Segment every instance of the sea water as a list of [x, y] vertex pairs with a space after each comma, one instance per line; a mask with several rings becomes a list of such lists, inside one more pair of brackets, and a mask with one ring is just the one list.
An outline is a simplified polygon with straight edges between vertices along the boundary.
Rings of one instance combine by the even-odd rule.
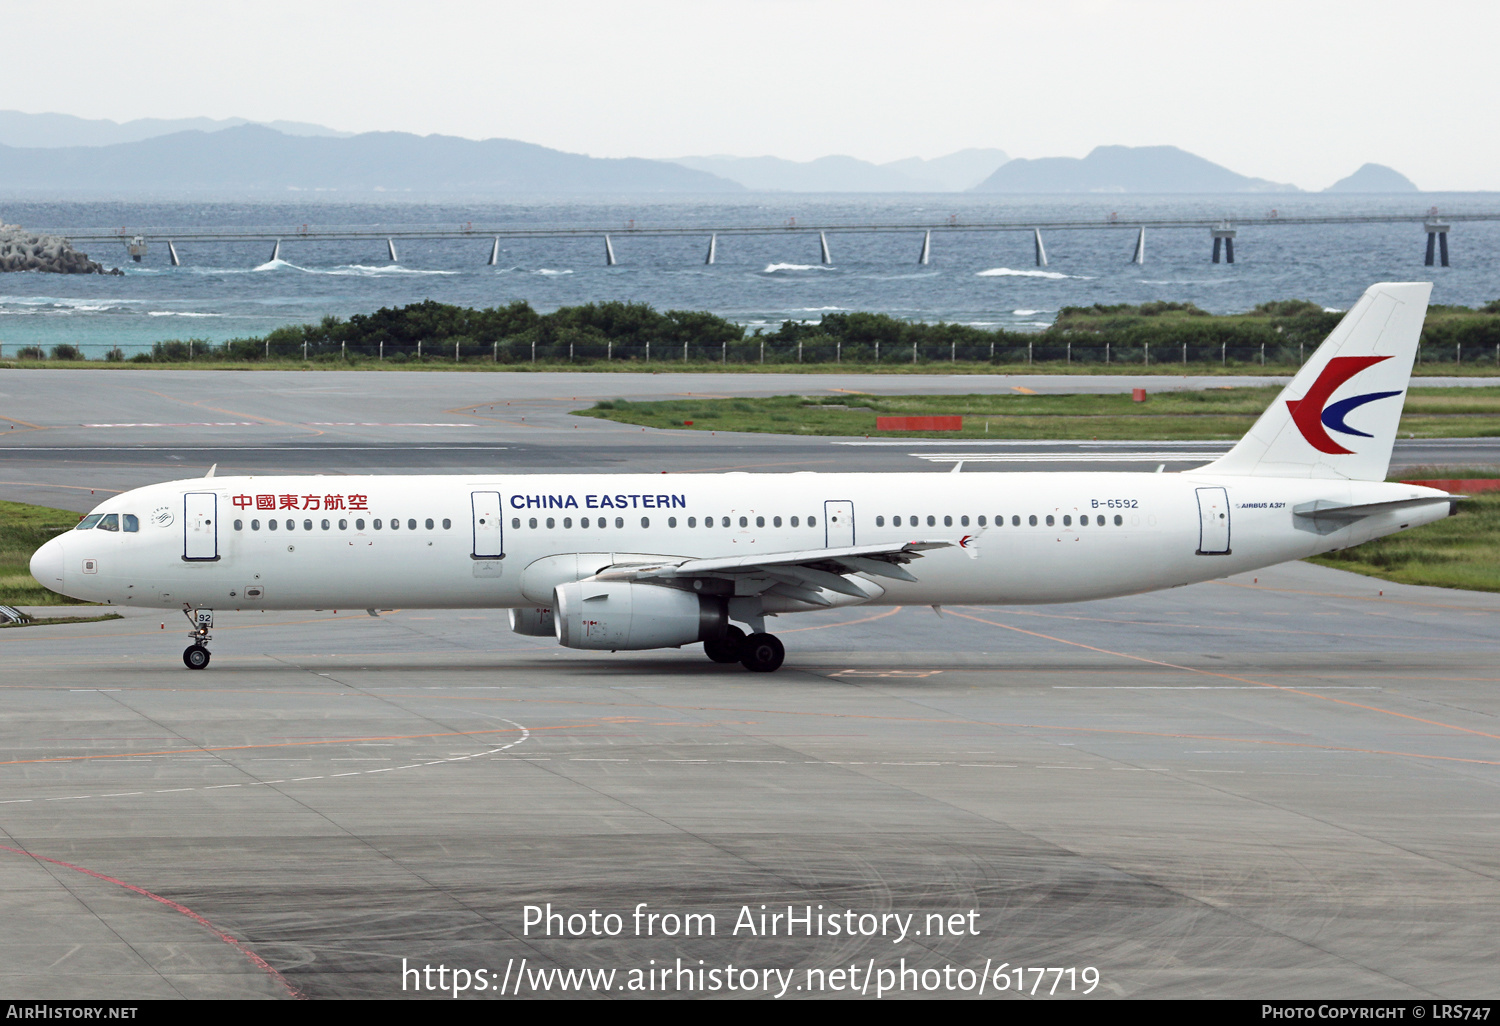
[[[1148, 229], [1144, 265], [1133, 264], [1137, 219], [1400, 214], [1500, 212], [1500, 194], [1320, 195], [978, 197], [965, 194], [857, 196], [749, 194], [734, 198], [636, 197], [595, 200], [533, 198], [511, 202], [413, 199], [225, 202], [0, 200], [0, 221], [60, 232], [106, 229], [149, 236], [146, 259], [134, 264], [118, 242], [79, 244], [89, 255], [124, 276], [0, 273], [0, 356], [26, 346], [79, 345], [94, 359], [115, 345], [130, 354], [163, 340], [260, 336], [274, 328], [427, 300], [484, 308], [524, 300], [543, 313], [567, 305], [615, 300], [646, 303], [660, 309], [709, 310], [755, 330], [843, 311], [875, 311], [907, 319], [1039, 332], [1067, 305], [1188, 301], [1215, 313], [1244, 311], [1270, 299], [1307, 299], [1331, 309], [1346, 309], [1370, 283], [1382, 280], [1434, 280], [1433, 302], [1477, 306], [1500, 297], [1500, 222], [1455, 222], [1450, 238], [1451, 267], [1424, 267], [1426, 236], [1420, 223], [1249, 226], [1238, 232], [1235, 264], [1211, 263], [1211, 238], [1205, 229]], [[1084, 220], [1109, 228], [1044, 232], [1048, 265], [1035, 266], [1030, 232], [934, 230], [928, 265], [919, 264], [923, 231], [913, 226], [875, 233], [829, 233], [832, 264], [822, 265], [815, 225], [969, 224], [997, 219]], [[396, 241], [399, 261], [389, 261], [384, 238], [335, 242], [296, 238], [301, 227], [473, 227], [470, 238]], [[265, 229], [266, 241], [223, 243], [178, 242], [182, 266], [170, 267], [166, 241], [172, 229]], [[582, 227], [599, 229], [582, 237], [501, 238], [498, 265], [488, 266], [492, 240], [485, 227]], [[772, 227], [768, 235], [719, 236], [715, 264], [704, 264], [710, 226]], [[631, 233], [634, 227], [703, 227], [703, 233], [662, 238]], [[603, 234], [609, 230], [618, 265], [606, 266]], [[278, 260], [270, 259], [274, 237], [282, 238]]]

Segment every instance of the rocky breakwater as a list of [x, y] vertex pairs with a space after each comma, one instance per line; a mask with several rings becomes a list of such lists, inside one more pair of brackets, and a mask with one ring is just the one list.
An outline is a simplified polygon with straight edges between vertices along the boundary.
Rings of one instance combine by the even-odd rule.
[[117, 269], [109, 271], [83, 253], [75, 250], [67, 240], [61, 237], [30, 232], [19, 226], [0, 223], [0, 271], [40, 271], [60, 273], [123, 273]]

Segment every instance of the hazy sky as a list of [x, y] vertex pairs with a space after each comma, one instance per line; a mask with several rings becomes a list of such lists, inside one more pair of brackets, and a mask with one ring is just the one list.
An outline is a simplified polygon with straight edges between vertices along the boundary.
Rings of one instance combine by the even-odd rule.
[[5, 0], [6, 38], [13, 52], [31, 52], [7, 76], [0, 107], [110, 118], [210, 116], [311, 121], [350, 131], [387, 130], [520, 139], [595, 156], [774, 155], [801, 160], [837, 152], [878, 161], [992, 145], [1017, 156], [1083, 155], [1096, 144], [1174, 144], [1244, 173], [1317, 190], [1369, 160], [1394, 166], [1426, 189], [1500, 189], [1500, 91], [1493, 48], [1500, 37], [1500, 3], [1244, 0], [627, 0], [223, 1], [119, 0], [42, 4]]

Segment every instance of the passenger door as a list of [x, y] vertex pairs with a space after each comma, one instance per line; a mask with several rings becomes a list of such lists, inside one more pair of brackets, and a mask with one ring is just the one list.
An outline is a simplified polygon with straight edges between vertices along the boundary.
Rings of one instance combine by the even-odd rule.
[[824, 502], [825, 536], [825, 546], [830, 547], [847, 547], [855, 545], [855, 532], [854, 509], [852, 501], [842, 500], [829, 500]]
[[472, 540], [471, 558], [475, 577], [496, 577], [500, 575], [501, 565], [499, 561], [504, 558], [503, 537], [503, 520], [500, 492], [476, 491], [471, 493], [472, 523]]
[[1196, 489], [1200, 518], [1200, 540], [1196, 555], [1226, 555], [1231, 553], [1230, 540], [1230, 510], [1226, 489], [1222, 487], [1204, 487]]
[[184, 500], [184, 545], [182, 557], [184, 561], [217, 561], [219, 557], [217, 545], [218, 521], [216, 508], [217, 494], [212, 492], [185, 493]]

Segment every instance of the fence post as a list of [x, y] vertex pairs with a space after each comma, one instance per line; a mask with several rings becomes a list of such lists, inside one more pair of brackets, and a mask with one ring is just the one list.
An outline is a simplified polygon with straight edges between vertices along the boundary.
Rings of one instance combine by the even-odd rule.
[[912, 345], [912, 363], [916, 365], [918, 357], [917, 342], [914, 341]]
[[417, 360], [420, 364], [422, 357], [422, 342], [420, 339], [417, 344], [417, 348], [416, 352]]
[[341, 341], [341, 360], [347, 362], [347, 340]]
[[[191, 362], [192, 358], [193, 340], [190, 338], [188, 341], [188, 361]], [[305, 341], [304, 346], [305, 348]]]
[[648, 363], [650, 362], [650, 342], [648, 339], [645, 344], [645, 362]]
[[836, 342], [836, 363], [841, 364], [841, 350], [842, 342], [841, 339]]
[[804, 344], [802, 340], [798, 340], [798, 362], [799, 364], [803, 362], [803, 348]]
[[1262, 342], [1260, 348], [1260, 361], [1262, 366], [1266, 365], [1265, 364], [1265, 344], [1266, 343]]
[[536, 360], [536, 342], [534, 338], [531, 343], [531, 362], [534, 364]]
[[688, 360], [688, 347], [689, 343], [685, 340], [683, 344], [683, 355], [682, 360], [685, 364]]
[[1149, 343], [1144, 343], [1144, 365], [1149, 366]]
[[460, 361], [460, 344], [456, 339], [455, 344], [455, 352], [454, 359], [456, 366]]
[[1221, 342], [1221, 366], [1227, 366], [1227, 343]]
[[[303, 352], [302, 358], [305, 363], [307, 360], [307, 351], [308, 343], [305, 338], [302, 345]], [[190, 359], [191, 357], [191, 340], [190, 342]]]
[[1105, 362], [1107, 366], [1110, 362], [1110, 346], [1111, 344], [1107, 341], [1106, 345]]
[[1184, 342], [1182, 345], [1182, 363], [1185, 365], [1187, 362], [1187, 344]]
[[727, 364], [727, 340], [721, 341], [721, 364]]
[[992, 364], [994, 362], [995, 354], [995, 343], [993, 340], [990, 344], [989, 356], [989, 360]]
[[1071, 340], [1066, 345], [1066, 363], [1071, 366]]
[[379, 343], [379, 348], [378, 359], [383, 362], [383, 353], [384, 343], [383, 338]]
[[950, 362], [956, 362], [956, 339], [950, 343]]
[[569, 362], [572, 363], [574, 359], [574, 342], [570, 341], [569, 346]]
[[613, 343], [611, 339], [607, 341], [607, 362], [612, 362], [612, 347]]
[[765, 345], [764, 338], [761, 339], [759, 350], [759, 362], [764, 365]]
[[498, 339], [492, 340], [492, 364], [498, 364]]
[[1033, 347], [1034, 343], [1032, 341], [1028, 341], [1028, 353], [1027, 364], [1031, 366], [1033, 359]]
[[880, 343], [877, 338], [874, 348], [874, 361], [877, 365], [880, 361]]
[[1461, 365], [1462, 361], [1462, 343], [1458, 341], [1456, 352], [1456, 365]]

